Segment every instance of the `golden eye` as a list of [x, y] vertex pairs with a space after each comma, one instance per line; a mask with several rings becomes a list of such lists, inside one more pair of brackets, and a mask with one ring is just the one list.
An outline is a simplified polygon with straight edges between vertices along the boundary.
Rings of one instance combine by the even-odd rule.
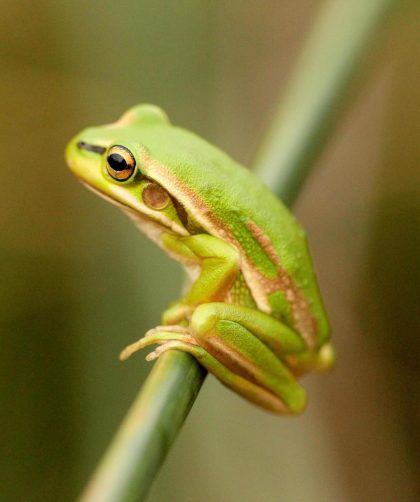
[[120, 145], [116, 145], [111, 147], [108, 151], [106, 161], [106, 165], [107, 171], [112, 178], [118, 181], [124, 181], [128, 179], [132, 175], [134, 171], [136, 166], [136, 162], [132, 153], [128, 149]]

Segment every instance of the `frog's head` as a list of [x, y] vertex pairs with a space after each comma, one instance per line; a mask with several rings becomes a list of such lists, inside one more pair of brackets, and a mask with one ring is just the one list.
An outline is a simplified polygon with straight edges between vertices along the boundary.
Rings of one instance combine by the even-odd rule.
[[147, 173], [147, 166], [153, 162], [145, 145], [141, 143], [142, 130], [157, 127], [170, 127], [170, 123], [165, 113], [158, 107], [151, 105], [140, 105], [128, 110], [116, 123], [86, 129], [71, 140], [66, 149], [66, 159], [70, 168], [82, 183], [122, 209], [131, 217], [139, 222], [151, 221], [182, 235], [188, 234], [183, 221], [183, 211], [167, 190]]

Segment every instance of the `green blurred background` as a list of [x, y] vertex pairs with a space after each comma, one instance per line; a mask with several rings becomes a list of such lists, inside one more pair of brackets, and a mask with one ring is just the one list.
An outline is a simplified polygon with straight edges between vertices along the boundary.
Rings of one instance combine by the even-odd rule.
[[[0, 184], [0, 344], [1, 356], [0, 501], [73, 501], [85, 483], [151, 367], [139, 356], [122, 365], [116, 358], [121, 348], [156, 324], [164, 307], [177, 297], [182, 279], [181, 269], [138, 232], [123, 214], [79, 186], [65, 167], [62, 153], [68, 139], [85, 126], [113, 121], [130, 106], [143, 101], [162, 105], [174, 122], [198, 132], [247, 165], [251, 163], [277, 101], [322, 1], [306, 0], [260, 1], [158, 0], [118, 2], [46, 0], [38, 2], [2, 0], [0, 24], [0, 87], [2, 180]], [[419, 414], [420, 266], [419, 73], [415, 63], [420, 47], [415, 2], [406, 2], [386, 25], [369, 54], [355, 84], [351, 103], [295, 207], [307, 231], [334, 331], [339, 363], [330, 376], [311, 376], [304, 380], [311, 397], [308, 411], [299, 419], [280, 419], [256, 409], [209, 377], [153, 488], [149, 501], [407, 501], [416, 499], [419, 443]]]

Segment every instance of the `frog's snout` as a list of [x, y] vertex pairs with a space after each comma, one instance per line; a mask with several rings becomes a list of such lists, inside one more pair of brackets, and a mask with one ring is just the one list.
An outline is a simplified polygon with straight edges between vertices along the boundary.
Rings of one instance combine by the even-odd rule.
[[85, 177], [86, 173], [89, 172], [101, 163], [101, 156], [106, 152], [106, 147], [97, 143], [96, 141], [90, 141], [83, 133], [74, 137], [68, 144], [66, 148], [65, 155], [66, 162], [71, 170], [79, 177]]

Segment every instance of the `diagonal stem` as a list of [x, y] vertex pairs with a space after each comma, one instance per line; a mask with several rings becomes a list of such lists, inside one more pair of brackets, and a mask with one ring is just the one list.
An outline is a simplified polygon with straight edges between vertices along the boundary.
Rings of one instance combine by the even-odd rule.
[[161, 356], [155, 364], [103, 458], [81, 498], [84, 502], [120, 502], [144, 500], [151, 483], [193, 404], [207, 373], [190, 355], [182, 352], [170, 351]]
[[[289, 205], [296, 197], [318, 154], [324, 146], [340, 114], [349, 83], [376, 30], [395, 0], [328, 0], [321, 12], [290, 81], [290, 85], [261, 149], [255, 168], [264, 181]], [[124, 502], [144, 500], [156, 474], [189, 412], [204, 380], [206, 372], [189, 354], [171, 351], [162, 355], [155, 365], [80, 499], [84, 502]]]

